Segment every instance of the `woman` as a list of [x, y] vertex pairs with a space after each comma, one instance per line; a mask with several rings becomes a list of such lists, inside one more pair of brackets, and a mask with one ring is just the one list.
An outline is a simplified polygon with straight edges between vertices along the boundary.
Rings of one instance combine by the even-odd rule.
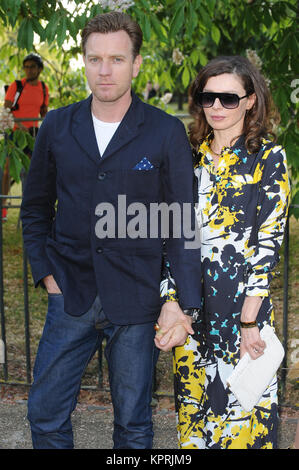
[[[278, 252], [282, 242], [289, 200], [289, 185], [285, 153], [282, 148], [268, 140], [272, 132], [274, 117], [271, 98], [264, 79], [247, 59], [237, 56], [215, 58], [201, 70], [190, 88], [189, 107], [194, 120], [190, 127], [190, 139], [196, 155], [195, 173], [198, 183], [198, 205], [196, 211], [201, 228], [202, 241], [203, 289], [204, 294], [202, 314], [192, 326], [194, 334], [187, 337], [185, 344], [174, 349], [175, 390], [179, 441], [180, 448], [272, 448], [276, 446], [277, 419], [277, 380], [273, 380], [252, 412], [245, 412], [227, 386], [226, 380], [241, 357], [247, 352], [254, 360], [262, 355], [265, 345], [260, 336], [259, 330], [267, 323], [274, 327], [274, 313], [269, 291], [270, 276], [278, 260]], [[176, 298], [175, 285], [171, 282], [171, 265], [167, 278], [162, 282], [163, 295], [170, 301]], [[184, 326], [176, 325], [168, 335], [177, 333]], [[161, 331], [155, 342], [159, 346]]]

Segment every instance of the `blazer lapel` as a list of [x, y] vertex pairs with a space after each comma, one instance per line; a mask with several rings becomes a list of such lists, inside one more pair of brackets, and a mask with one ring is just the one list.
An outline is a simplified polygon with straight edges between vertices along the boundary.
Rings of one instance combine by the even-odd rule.
[[72, 134], [75, 139], [84, 152], [85, 151], [91, 160], [93, 160], [97, 165], [101, 162], [101, 158], [96, 139], [91, 113], [91, 104], [92, 94], [87, 99], [83, 101], [78, 109], [74, 113], [72, 123]]
[[143, 123], [144, 119], [144, 105], [142, 101], [132, 92], [132, 102], [127, 112], [117, 130], [113, 136], [104, 153], [102, 156], [102, 160], [104, 160], [119, 150], [125, 145], [135, 138], [139, 133], [139, 126]]
[[116, 152], [139, 134], [139, 126], [144, 120], [144, 115], [143, 102], [132, 92], [132, 102], [127, 112], [118, 128], [107, 147], [103, 155], [101, 156], [98, 148], [91, 113], [91, 103], [92, 95], [81, 103], [79, 108], [74, 113], [72, 123], [72, 134], [79, 145], [98, 166], [102, 161]]

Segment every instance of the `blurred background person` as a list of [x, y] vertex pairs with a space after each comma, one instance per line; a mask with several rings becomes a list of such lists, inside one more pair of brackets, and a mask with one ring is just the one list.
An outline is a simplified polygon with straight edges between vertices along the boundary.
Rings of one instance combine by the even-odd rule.
[[[4, 107], [11, 109], [14, 118], [44, 118], [48, 110], [49, 96], [48, 86], [44, 82], [39, 80], [39, 76], [43, 69], [43, 62], [40, 56], [34, 53], [31, 53], [23, 59], [23, 68], [26, 76], [20, 80], [16, 80], [7, 87], [5, 98]], [[16, 122], [13, 130], [20, 129], [30, 133], [34, 138], [38, 131], [38, 121], [29, 121]], [[11, 184], [9, 170], [9, 159], [7, 159], [3, 172], [2, 183], [2, 194], [6, 196], [9, 192]], [[7, 216], [7, 209], [2, 209], [2, 218], [5, 220]], [[31, 153], [28, 147], [24, 151], [30, 159]], [[25, 175], [23, 170], [21, 176], [24, 185]], [[5, 205], [5, 199], [2, 204]]]

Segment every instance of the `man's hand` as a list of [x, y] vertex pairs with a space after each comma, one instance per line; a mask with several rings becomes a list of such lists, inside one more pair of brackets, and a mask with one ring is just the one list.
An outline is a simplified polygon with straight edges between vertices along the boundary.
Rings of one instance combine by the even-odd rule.
[[183, 346], [189, 334], [185, 327], [183, 323], [178, 323], [171, 327], [166, 334], [157, 332], [156, 336], [154, 339], [156, 346], [161, 350], [166, 352], [171, 350], [174, 346]]
[[42, 279], [48, 293], [61, 293], [61, 291], [58, 286], [53, 276], [51, 275], [49, 275]]
[[189, 316], [185, 315], [177, 302], [171, 301], [164, 304], [157, 322], [160, 328], [155, 337], [155, 343], [158, 348], [164, 351], [168, 351], [172, 349], [172, 347], [184, 344], [188, 334], [194, 334], [191, 324], [192, 320]]

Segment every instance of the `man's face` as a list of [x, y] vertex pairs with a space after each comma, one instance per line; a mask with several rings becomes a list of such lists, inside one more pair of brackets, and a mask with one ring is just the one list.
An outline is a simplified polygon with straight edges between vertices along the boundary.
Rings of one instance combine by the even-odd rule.
[[138, 74], [142, 60], [141, 56], [137, 56], [134, 61], [132, 51], [132, 43], [128, 34], [124, 30], [105, 34], [99, 33], [92, 33], [88, 38], [84, 58], [86, 76], [91, 90], [95, 99], [101, 102], [116, 102], [125, 96], [131, 95], [131, 82]]
[[33, 81], [37, 79], [42, 69], [37, 65], [35, 61], [31, 60], [27, 60], [24, 64], [24, 69], [27, 81]]

